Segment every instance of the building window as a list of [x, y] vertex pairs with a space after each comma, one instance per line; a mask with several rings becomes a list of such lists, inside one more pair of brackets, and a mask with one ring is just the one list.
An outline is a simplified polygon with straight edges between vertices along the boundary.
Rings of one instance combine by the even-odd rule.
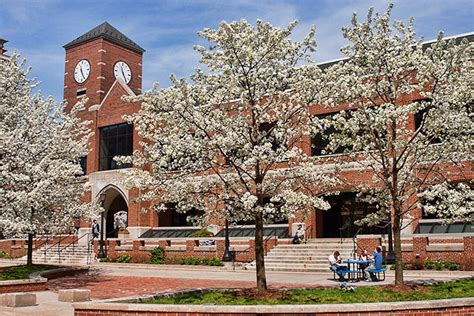
[[82, 173], [84, 176], [87, 172], [87, 156], [83, 157], [81, 157], [79, 161], [82, 171]]
[[120, 124], [100, 128], [100, 138], [99, 161], [99, 171], [130, 167], [130, 165], [119, 165], [113, 158], [117, 156], [130, 156], [133, 151], [133, 126], [126, 123]]
[[165, 203], [166, 210], [160, 213], [159, 214], [159, 227], [175, 227], [194, 226], [195, 222], [194, 224], [191, 219], [204, 215], [204, 211], [194, 208], [184, 213], [177, 211], [177, 203]]
[[278, 149], [278, 143], [274, 136], [274, 134], [272, 130], [276, 125], [276, 122], [264, 122], [259, 125], [259, 132], [263, 134], [264, 132], [265, 134], [264, 138], [270, 140], [272, 145], [272, 150], [275, 151]]
[[[326, 128], [323, 133], [319, 133], [313, 136], [311, 140], [311, 156], [319, 156], [327, 154], [339, 154], [344, 152], [344, 147], [338, 147], [334, 152], [328, 153], [323, 153], [323, 152], [329, 144], [330, 137], [335, 131], [334, 127], [330, 126], [330, 127]], [[328, 118], [337, 113], [333, 113], [329, 114], [318, 115], [317, 118], [321, 120]]]

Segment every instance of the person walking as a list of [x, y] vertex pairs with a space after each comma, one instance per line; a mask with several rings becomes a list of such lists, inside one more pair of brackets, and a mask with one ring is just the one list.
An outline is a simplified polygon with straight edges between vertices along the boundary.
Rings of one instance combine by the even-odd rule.
[[99, 224], [98, 224], [96, 220], [93, 220], [92, 227], [91, 226], [92, 230], [93, 239], [97, 239], [99, 238], [100, 230]]

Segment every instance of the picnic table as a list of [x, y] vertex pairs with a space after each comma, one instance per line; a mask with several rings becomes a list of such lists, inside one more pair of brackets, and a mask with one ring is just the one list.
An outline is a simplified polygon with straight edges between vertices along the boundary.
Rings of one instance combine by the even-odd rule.
[[358, 281], [364, 278], [365, 277], [364, 272], [365, 267], [367, 267], [373, 261], [371, 260], [353, 260], [349, 259], [344, 261], [348, 266], [348, 270], [347, 273], [351, 281]]

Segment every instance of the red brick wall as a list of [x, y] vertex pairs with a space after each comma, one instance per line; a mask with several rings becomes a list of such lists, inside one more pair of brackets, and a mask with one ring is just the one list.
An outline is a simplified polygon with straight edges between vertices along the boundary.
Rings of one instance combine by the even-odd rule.
[[[425, 237], [415, 236], [410, 240], [403, 240], [401, 244], [408, 244], [412, 243], [413, 246], [412, 251], [403, 251], [403, 261], [406, 263], [412, 263], [423, 264], [426, 260], [435, 261], [449, 261], [459, 263], [462, 270], [474, 270], [474, 237], [467, 236], [462, 239], [442, 239], [439, 237]], [[437, 251], [427, 250], [427, 245], [440, 244], [449, 244], [452, 243], [463, 243], [464, 247], [464, 251]], [[381, 238], [362, 238], [358, 239], [358, 244], [360, 248], [365, 248], [369, 250], [369, 252], [377, 246], [381, 244]]]
[[32, 283], [24, 284], [1, 284], [2, 282], [0, 281], [0, 293], [4, 293], [23, 292], [46, 291], [47, 289], [46, 284], [47, 284], [46, 280], [43, 282]]
[[[212, 251], [195, 248], [195, 239], [187, 239], [189, 240], [176, 241], [172, 241], [172, 245], [186, 245], [186, 250], [165, 250], [166, 257], [176, 259], [193, 257], [200, 258], [216, 258], [221, 259], [223, 256], [225, 248], [225, 240], [216, 240], [216, 250]], [[109, 241], [107, 243], [107, 256], [114, 260], [119, 256], [125, 254], [131, 254], [133, 263], [141, 263], [148, 262], [150, 254], [148, 250], [143, 250], [139, 247], [153, 245], [165, 247], [168, 246], [166, 240], [162, 240], [155, 242], [146, 243], [139, 240], [133, 241], [133, 246], [132, 250], [117, 250], [118, 241]], [[242, 251], [236, 251], [236, 261], [241, 262], [249, 262], [255, 259], [255, 240], [243, 240], [241, 241], [231, 241], [231, 248], [234, 246], [241, 246], [246, 249]], [[265, 254], [278, 244], [278, 240], [274, 238], [265, 241]], [[97, 247], [98, 241], [95, 242], [95, 247]]]

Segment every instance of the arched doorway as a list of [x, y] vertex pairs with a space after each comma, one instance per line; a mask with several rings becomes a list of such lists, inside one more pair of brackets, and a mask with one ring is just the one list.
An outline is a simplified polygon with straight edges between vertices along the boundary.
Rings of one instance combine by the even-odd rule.
[[106, 211], [106, 230], [105, 230], [107, 238], [118, 238], [118, 230], [123, 224], [124, 228], [128, 226], [128, 217], [127, 215], [121, 223], [117, 215], [120, 212], [125, 212], [128, 216], [128, 211], [128, 207], [124, 198], [119, 194], [114, 198], [109, 207]]
[[106, 195], [103, 203], [104, 213], [104, 227], [105, 225], [104, 234], [104, 238], [117, 238], [120, 226], [124, 227], [124, 228], [128, 226], [128, 207], [127, 202], [123, 194], [117, 187], [113, 186], [108, 186], [102, 190], [100, 194]]

